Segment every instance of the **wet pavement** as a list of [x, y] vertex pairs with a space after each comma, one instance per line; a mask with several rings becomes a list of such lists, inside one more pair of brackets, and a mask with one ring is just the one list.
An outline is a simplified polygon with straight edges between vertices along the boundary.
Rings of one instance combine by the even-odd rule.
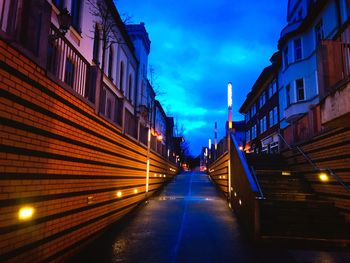
[[241, 231], [236, 218], [224, 199], [209, 180], [207, 175], [199, 172], [188, 172], [178, 175], [176, 179], [164, 188], [162, 192], [148, 200], [146, 204], [123, 220], [119, 227], [112, 228], [91, 244], [77, 256], [73, 258], [71, 262], [126, 262], [130, 263], [139, 262], [151, 263], [200, 262], [235, 262], [239, 263], [262, 262], [329, 263], [350, 263], [350, 253], [346, 252], [312, 251], [262, 246], [257, 246], [249, 242]]

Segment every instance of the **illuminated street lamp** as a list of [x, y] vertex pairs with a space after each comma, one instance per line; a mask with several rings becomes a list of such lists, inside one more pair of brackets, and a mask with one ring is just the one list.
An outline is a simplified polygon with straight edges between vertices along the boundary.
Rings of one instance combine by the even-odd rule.
[[232, 129], [232, 84], [230, 81], [228, 84], [228, 128], [231, 129]]
[[59, 35], [65, 36], [69, 29], [71, 25], [71, 16], [68, 10], [66, 8], [62, 10], [57, 16], [59, 27], [59, 32], [61, 33], [56, 33], [49, 35], [49, 39], [52, 41], [58, 40], [57, 39], [61, 36]]

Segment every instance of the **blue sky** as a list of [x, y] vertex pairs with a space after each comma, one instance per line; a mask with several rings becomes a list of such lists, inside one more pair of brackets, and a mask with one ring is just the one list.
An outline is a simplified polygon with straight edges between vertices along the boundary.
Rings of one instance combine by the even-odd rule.
[[255, 81], [264, 67], [268, 66], [270, 57], [277, 49], [277, 43], [280, 32], [286, 22], [287, 0], [266, 0], [262, 1], [252, 0], [237, 1], [231, 0], [210, 0], [206, 1], [194, 0], [116, 0], [116, 6], [121, 14], [126, 13], [132, 16], [132, 23], [144, 22], [151, 40], [151, 52], [148, 63], [154, 67], [157, 85], [164, 94], [158, 97], [168, 115], [174, 116], [178, 123], [185, 127], [185, 138], [190, 144], [192, 155], [198, 155], [202, 146], [207, 146], [209, 137], [213, 139], [214, 122], [218, 121], [218, 139], [224, 136], [227, 113], [227, 82], [233, 82], [233, 120], [240, 120], [244, 118], [238, 111]]

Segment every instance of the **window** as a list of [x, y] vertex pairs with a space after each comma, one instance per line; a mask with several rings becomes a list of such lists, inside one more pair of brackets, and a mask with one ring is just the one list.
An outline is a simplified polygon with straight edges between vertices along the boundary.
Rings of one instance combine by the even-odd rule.
[[304, 82], [304, 80], [302, 79], [298, 79], [297, 81], [296, 79], [296, 83], [297, 97], [297, 101], [301, 101], [305, 100]]
[[286, 87], [286, 103], [287, 107], [289, 107], [291, 103], [290, 91], [290, 87], [289, 83]]
[[112, 81], [112, 77], [113, 63], [113, 57], [114, 55], [113, 48], [111, 45], [109, 51], [108, 67], [108, 76]]
[[268, 91], [268, 95], [270, 99], [277, 91], [277, 88], [276, 81], [273, 81], [270, 85]]
[[81, 31], [80, 27], [80, 23], [81, 7], [81, 0], [75, 0], [71, 1], [71, 22], [73, 27], [80, 32]]
[[272, 109], [269, 113], [269, 125], [270, 127], [274, 126], [273, 110]]
[[294, 60], [297, 61], [302, 59], [302, 45], [301, 38], [299, 38], [294, 40]]
[[101, 97], [100, 102], [100, 113], [104, 115], [105, 117], [119, 125], [122, 125], [122, 104], [119, 98], [110, 90], [105, 86], [102, 89]]
[[319, 45], [320, 41], [324, 39], [323, 24], [322, 19], [315, 27], [315, 46], [317, 47]]
[[252, 134], [251, 139], [255, 139], [257, 135], [256, 130], [256, 126], [255, 124], [252, 128]]
[[64, 0], [52, 0], [52, 3], [58, 8], [62, 10], [63, 10], [64, 6]]
[[260, 134], [261, 134], [267, 130], [266, 121], [266, 116], [265, 116], [261, 119], [260, 120]]
[[249, 142], [250, 140], [250, 131], [249, 129], [246, 133], [246, 142]]
[[274, 107], [273, 111], [274, 125], [278, 124], [279, 120], [278, 119], [278, 110], [277, 106], [275, 107]]
[[265, 90], [260, 97], [259, 104], [259, 108], [262, 108], [263, 106], [266, 102], [266, 97]]
[[73, 62], [70, 58], [68, 58], [66, 59], [65, 74], [65, 84], [66, 82], [69, 86], [73, 87], [74, 80], [74, 76], [75, 66]]
[[250, 109], [245, 115], [245, 119], [246, 123], [248, 123], [250, 119]]
[[99, 57], [100, 41], [100, 33], [99, 28], [97, 22], [95, 25], [94, 35], [93, 52], [93, 59], [95, 63], [98, 63], [99, 61]]
[[250, 131], [249, 129], [246, 133], [246, 142], [249, 142], [251, 140], [250, 135]]
[[256, 104], [254, 103], [251, 109], [251, 117], [253, 117], [256, 113]]
[[129, 81], [128, 94], [128, 98], [131, 103], [132, 100], [132, 84], [133, 86], [132, 80], [132, 76], [130, 73], [129, 77]]
[[270, 127], [272, 127], [277, 124], [278, 124], [278, 108], [276, 107], [274, 107], [273, 110], [272, 109], [269, 113], [269, 123]]
[[284, 66], [285, 70], [287, 68], [289, 64], [288, 59], [288, 48], [287, 46], [284, 50], [283, 54]]
[[123, 60], [120, 64], [120, 69], [119, 84], [120, 90], [123, 91], [124, 74], [124, 65]]

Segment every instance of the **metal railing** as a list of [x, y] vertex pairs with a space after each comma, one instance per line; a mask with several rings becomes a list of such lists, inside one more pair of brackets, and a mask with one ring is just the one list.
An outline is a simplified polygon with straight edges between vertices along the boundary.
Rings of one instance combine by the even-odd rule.
[[[299, 146], [295, 146], [295, 150], [296, 148], [300, 154], [304, 157], [313, 168], [315, 171], [320, 172], [326, 171], [335, 178], [338, 183], [343, 186], [345, 190], [349, 193], [350, 193], [350, 188], [341, 178], [337, 176], [333, 170], [329, 168], [325, 168], [323, 169], [318, 166], [317, 165]], [[278, 135], [289, 149], [293, 151], [293, 147], [287, 143], [287, 142], [282, 135], [283, 134], [278, 133]]]
[[256, 172], [253, 166], [251, 166], [251, 171], [255, 181], [260, 195], [260, 199], [265, 199], [265, 196], [264, 195], [261, 187], [257, 177]]
[[62, 36], [60, 34], [59, 30], [51, 23], [50, 32], [50, 36], [59, 36], [57, 37], [49, 37], [49, 44], [47, 60], [47, 70], [56, 77], [63, 82], [64, 82], [74, 90], [75, 92], [84, 97], [88, 97], [88, 82], [89, 70], [90, 66], [88, 62], [73, 45]]

